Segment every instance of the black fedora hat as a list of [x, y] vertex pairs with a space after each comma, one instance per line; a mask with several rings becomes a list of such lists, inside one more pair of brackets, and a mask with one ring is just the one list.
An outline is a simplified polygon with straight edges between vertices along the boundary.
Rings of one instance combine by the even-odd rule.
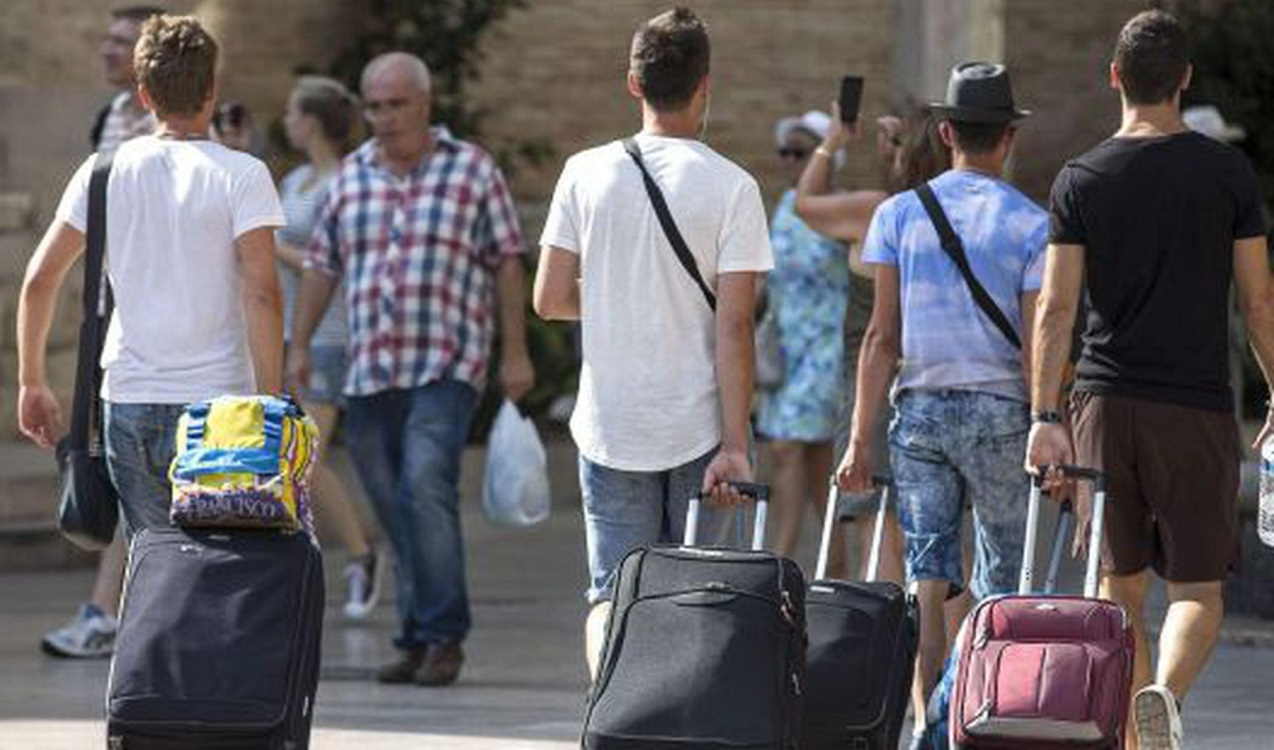
[[945, 102], [932, 102], [930, 106], [937, 118], [962, 122], [981, 123], [997, 123], [1008, 122], [1029, 116], [1031, 111], [1017, 109], [1014, 104], [1008, 72], [1003, 65], [981, 62], [965, 62], [954, 66], [950, 76]]

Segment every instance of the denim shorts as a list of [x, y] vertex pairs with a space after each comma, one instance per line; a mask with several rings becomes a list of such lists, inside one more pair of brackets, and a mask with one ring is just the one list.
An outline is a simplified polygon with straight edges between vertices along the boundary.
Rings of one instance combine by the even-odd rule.
[[348, 369], [348, 357], [344, 346], [313, 346], [311, 350], [311, 371], [308, 383], [301, 394], [303, 401], [333, 405], [339, 408], [345, 408], [347, 402], [342, 392]]
[[[590, 461], [581, 455], [579, 459], [579, 471], [582, 494], [590, 584], [586, 595], [590, 604], [611, 599], [614, 575], [624, 557], [633, 549], [660, 543], [680, 543], [684, 538], [685, 518], [690, 498], [701, 490], [705, 470], [718, 449], [714, 449], [699, 458], [670, 470], [647, 472], [612, 469]], [[721, 544], [734, 511], [715, 509], [705, 502], [700, 510], [697, 538], [701, 545]]]
[[890, 452], [900, 520], [904, 535], [907, 580], [944, 580], [962, 586], [961, 521], [966, 502], [971, 504], [974, 515], [975, 542], [974, 569], [967, 584], [976, 598], [1016, 591], [1023, 548], [1029, 481], [1023, 467], [1029, 424], [1029, 406], [1022, 401], [988, 393], [953, 390], [906, 390], [897, 397], [895, 418], [890, 428]]

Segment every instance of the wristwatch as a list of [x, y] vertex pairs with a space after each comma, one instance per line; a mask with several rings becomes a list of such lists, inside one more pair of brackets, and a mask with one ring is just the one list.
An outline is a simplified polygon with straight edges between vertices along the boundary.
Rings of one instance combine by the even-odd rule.
[[1032, 413], [1032, 423], [1055, 424], [1062, 424], [1062, 416], [1058, 411], [1050, 410], [1043, 410]]

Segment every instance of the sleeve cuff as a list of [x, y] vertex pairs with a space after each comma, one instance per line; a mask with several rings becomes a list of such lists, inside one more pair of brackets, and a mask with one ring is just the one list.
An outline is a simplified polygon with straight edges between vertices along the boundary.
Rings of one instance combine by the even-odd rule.
[[264, 227], [277, 228], [286, 226], [286, 219], [280, 214], [268, 214], [248, 219], [235, 227], [235, 239], [237, 239], [247, 232]]
[[575, 246], [575, 242], [562, 237], [555, 237], [546, 235], [541, 237], [540, 242], [540, 247], [552, 247], [566, 251], [577, 255], [581, 252]]
[[81, 233], [86, 233], [87, 226], [87, 222], [81, 220], [77, 217], [67, 214], [69, 215], [56, 215], [55, 220], [64, 222]]

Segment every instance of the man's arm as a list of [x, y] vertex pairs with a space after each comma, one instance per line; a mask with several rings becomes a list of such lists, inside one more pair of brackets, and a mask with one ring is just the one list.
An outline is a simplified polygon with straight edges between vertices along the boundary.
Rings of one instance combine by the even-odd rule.
[[282, 297], [276, 272], [274, 234], [271, 227], [261, 227], [242, 234], [234, 241], [241, 284], [242, 303], [247, 329], [248, 342], [258, 391], [262, 393], [281, 393], [283, 389], [283, 330]]
[[534, 387], [535, 377], [526, 342], [526, 278], [521, 254], [505, 256], [497, 270], [497, 291], [501, 332], [501, 349], [500, 380], [506, 397], [515, 403]]
[[[1234, 269], [1239, 304], [1254, 354], [1265, 379], [1267, 390], [1271, 388], [1271, 377], [1274, 373], [1274, 300], [1271, 296], [1274, 292], [1269, 264], [1266, 239], [1262, 236], [1237, 240], [1234, 244]], [[1267, 407], [1267, 414], [1264, 425], [1253, 446], [1256, 450], [1274, 431], [1274, 411]]]
[[[1047, 251], [1043, 281], [1036, 313], [1032, 346], [1030, 388], [1032, 413], [1061, 410], [1062, 380], [1070, 354], [1073, 328], [1085, 269], [1085, 248], [1080, 245], [1049, 244]], [[1061, 424], [1034, 423], [1031, 429], [1025, 461], [1026, 470], [1031, 473], [1038, 467], [1073, 463], [1073, 451], [1068, 430]], [[1050, 481], [1050, 488], [1060, 487], [1060, 477]]]
[[580, 319], [579, 258], [578, 254], [553, 246], [542, 246], [534, 284], [533, 301], [535, 312], [544, 320], [562, 320], [572, 321]]
[[873, 310], [863, 341], [857, 374], [855, 403], [848, 449], [837, 470], [837, 481], [846, 491], [865, 491], [870, 489], [876, 456], [872, 456], [872, 433], [879, 420], [901, 353], [900, 271], [895, 265], [879, 264], [876, 268]]
[[68, 271], [84, 250], [84, 235], [65, 221], [55, 221], [49, 227], [27, 266], [18, 302], [17, 317], [17, 336], [19, 367], [18, 419], [21, 432], [44, 448], [51, 447], [64, 431], [60, 407], [48, 386], [45, 367], [47, 339], [60, 288]]
[[1034, 335], [1034, 322], [1036, 314], [1039, 291], [1021, 293], [1020, 300], [1021, 322], [1020, 330], [1022, 349], [1022, 369], [1025, 383], [1029, 393], [1032, 380], [1032, 346]]
[[753, 393], [754, 363], [753, 321], [757, 276], [756, 272], [727, 272], [717, 276], [717, 288], [715, 369], [721, 404], [722, 439], [720, 449], [706, 469], [702, 490], [711, 492], [718, 502], [736, 502], [742, 498], [722, 485], [725, 481], [751, 481], [753, 473], [748, 457], [749, 435], [749, 417]]

